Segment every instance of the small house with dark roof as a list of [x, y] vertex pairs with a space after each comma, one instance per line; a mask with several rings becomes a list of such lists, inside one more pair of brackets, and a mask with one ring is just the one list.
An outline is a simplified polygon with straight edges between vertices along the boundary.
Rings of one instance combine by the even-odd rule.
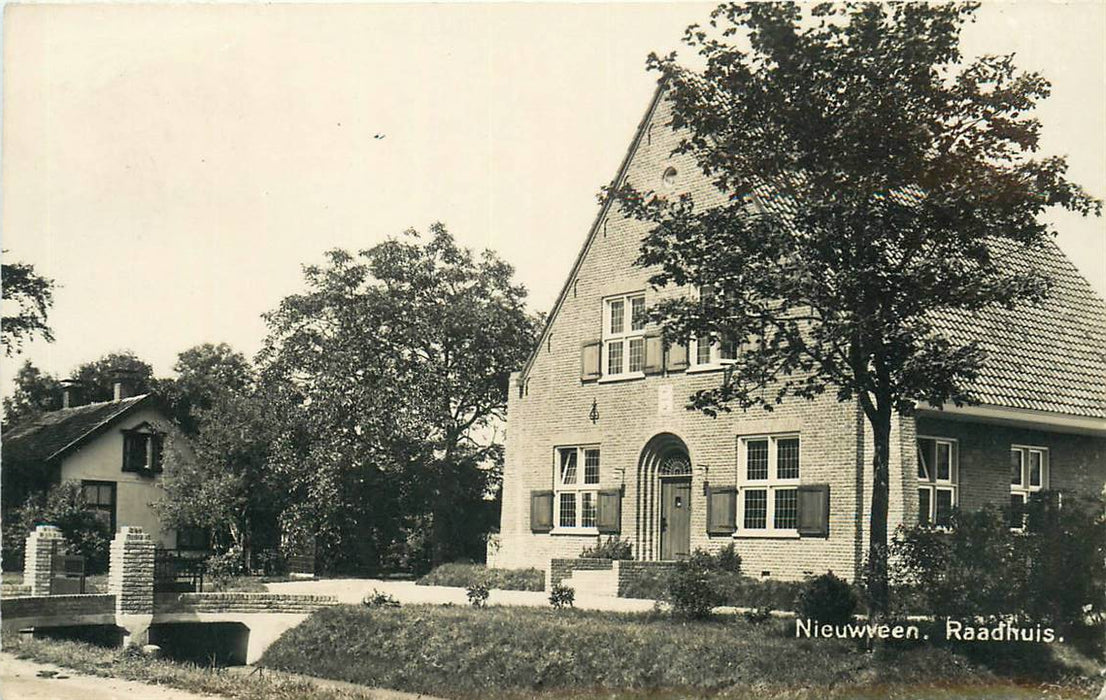
[[[551, 568], [552, 559], [573, 558], [609, 535], [630, 541], [637, 561], [678, 561], [699, 548], [715, 551], [733, 543], [749, 575], [793, 579], [830, 570], [849, 579], [859, 576], [868, 544], [873, 445], [870, 428], [856, 403], [839, 403], [831, 391], [810, 401], [789, 400], [772, 411], [735, 411], [712, 418], [684, 407], [695, 391], [718, 386], [734, 352], [694, 340], [667, 348], [643, 311], [664, 295], [693, 292], [649, 287], [650, 270], [634, 264], [649, 224], [627, 217], [609, 202], [599, 212], [526, 365], [511, 377], [500, 534], [489, 546], [490, 566]], [[1106, 485], [1106, 305], [1054, 243], [1035, 250], [999, 250], [1008, 264], [1044, 270], [1053, 287], [1042, 305], [941, 315], [934, 320], [952, 341], [980, 341], [989, 359], [974, 386], [980, 405], [940, 410], [923, 405], [914, 417], [895, 420], [891, 450], [890, 526], [945, 522], [953, 508], [1020, 505], [1038, 493], [1100, 495]], [[615, 180], [645, 191], [692, 194], [698, 204], [721, 197], [690, 156], [672, 153], [678, 137], [669, 126], [669, 106], [659, 90], [639, 127]], [[757, 196], [750, 206], [787, 206]]]
[[165, 548], [177, 548], [177, 533], [162, 526], [152, 504], [163, 496], [160, 483], [165, 452], [173, 443], [179, 448], [185, 443], [169, 439], [180, 435], [157, 399], [152, 394], [130, 395], [126, 381], [116, 381], [114, 400], [74, 406], [75, 387], [66, 385], [62, 409], [44, 413], [24, 423], [4, 427], [2, 439], [2, 493], [5, 512], [20, 505], [30, 493], [42, 492], [61, 481], [75, 481], [81, 484], [88, 507], [96, 511], [110, 526], [113, 532], [122, 526], [140, 526], [152, 535], [156, 543]]

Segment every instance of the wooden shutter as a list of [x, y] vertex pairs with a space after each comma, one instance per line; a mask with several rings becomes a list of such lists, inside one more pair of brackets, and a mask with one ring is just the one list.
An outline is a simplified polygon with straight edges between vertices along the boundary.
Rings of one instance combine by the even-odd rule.
[[648, 375], [657, 374], [661, 373], [663, 369], [663, 350], [662, 337], [655, 335], [647, 335], [644, 340], [645, 348], [645, 354], [644, 373]]
[[531, 491], [531, 530], [536, 533], [549, 532], [553, 529], [553, 501], [554, 495], [553, 491], [544, 490], [546, 491]]
[[622, 496], [621, 489], [601, 490], [598, 494], [597, 525], [600, 534], [616, 534], [620, 533], [621, 515], [621, 502]]
[[829, 486], [825, 484], [807, 485], [798, 487], [798, 531], [801, 536], [808, 537], [828, 537], [829, 531], [828, 517], [829, 513]]
[[587, 381], [597, 380], [601, 375], [600, 364], [601, 342], [597, 341], [583, 345], [581, 355], [581, 381]]
[[683, 371], [689, 366], [688, 347], [687, 343], [677, 343], [669, 346], [668, 350], [667, 365], [668, 371]]
[[721, 535], [730, 534], [735, 531], [737, 494], [734, 486], [713, 487], [707, 486], [707, 532], [711, 535]]

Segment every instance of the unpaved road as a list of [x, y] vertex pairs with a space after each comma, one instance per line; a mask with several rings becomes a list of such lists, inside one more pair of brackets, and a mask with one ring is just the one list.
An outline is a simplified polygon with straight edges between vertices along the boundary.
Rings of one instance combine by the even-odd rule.
[[[18, 659], [3, 652], [0, 656], [0, 699], [5, 700], [226, 700], [220, 696], [196, 694], [170, 688], [123, 680], [78, 674], [56, 666]], [[55, 671], [54, 677], [45, 678], [38, 675], [42, 671]]]

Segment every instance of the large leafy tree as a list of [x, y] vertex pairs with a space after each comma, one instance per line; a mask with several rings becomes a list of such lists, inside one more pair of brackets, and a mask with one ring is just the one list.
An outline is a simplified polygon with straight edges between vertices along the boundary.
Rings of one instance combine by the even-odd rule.
[[125, 373], [132, 384], [135, 395], [155, 390], [158, 381], [153, 376], [153, 370], [151, 365], [138, 357], [132, 350], [122, 350], [109, 353], [98, 359], [81, 364], [71, 373], [70, 378], [80, 381], [84, 403], [107, 401], [113, 400], [114, 383], [119, 373]]
[[525, 289], [512, 281], [513, 268], [488, 251], [479, 257], [457, 245], [442, 225], [434, 225], [426, 239], [413, 232], [360, 252], [330, 251], [325, 265], [305, 268], [308, 292], [288, 297], [267, 318], [271, 333], [260, 356], [266, 381], [282, 386], [304, 407], [304, 420], [311, 438], [309, 447], [312, 472], [291, 478], [318, 507], [316, 528], [331, 542], [342, 542], [364, 566], [398, 551], [404, 559], [444, 560], [461, 555], [472, 556], [490, 522], [478, 515], [486, 509], [484, 494], [494, 486], [500, 454], [493, 427], [504, 415], [509, 372], [522, 362], [535, 334], [534, 323], [524, 310]]
[[225, 343], [205, 343], [181, 352], [173, 368], [177, 375], [174, 380], [160, 380], [156, 388], [171, 405], [175, 417], [185, 432], [193, 436], [201, 429], [201, 415], [213, 408], [217, 400], [227, 394], [242, 395], [251, 391], [255, 381], [253, 368], [247, 358]]
[[57, 378], [48, 373], [44, 373], [28, 359], [19, 369], [13, 379], [13, 393], [3, 399], [3, 421], [6, 426], [15, 425], [44, 413], [61, 407], [61, 385]]
[[665, 198], [627, 187], [615, 193], [625, 210], [651, 224], [639, 263], [654, 267], [653, 285], [689, 285], [714, 292], [696, 301], [686, 296], [663, 302], [654, 310], [670, 338], [709, 336], [745, 349], [727, 382], [693, 396], [691, 405], [707, 412], [759, 406], [769, 409], [790, 397], [812, 398], [827, 391], [861, 406], [875, 441], [867, 583], [874, 612], [887, 610], [886, 558], [890, 439], [893, 416], [909, 414], [920, 401], [938, 406], [973, 402], [972, 383], [986, 358], [979, 346], [943, 337], [933, 322], [936, 315], [1033, 302], [1047, 293], [1048, 282], [1029, 269], [1003, 264], [1003, 257], [1044, 244], [1053, 233], [1039, 215], [1056, 205], [1085, 214], [1099, 212], [1100, 204], [1066, 179], [1064, 158], [1036, 156], [1040, 125], [1031, 115], [1035, 104], [1050, 92], [1045, 77], [1016, 70], [1012, 56], [989, 56], [965, 62], [958, 47], [961, 27], [972, 18], [976, 4], [833, 4], [753, 3], [721, 5], [713, 13], [708, 27], [690, 26], [684, 42], [702, 57], [697, 68], [681, 65], [674, 54], [649, 60], [665, 76], [680, 153], [690, 156], [718, 191], [712, 198]]
[[6, 357], [18, 354], [23, 342], [37, 335], [49, 342], [53, 341], [52, 331], [47, 323], [47, 314], [53, 303], [54, 281], [35, 272], [34, 266], [26, 263], [5, 263], [0, 266], [0, 284], [2, 284], [5, 307], [0, 324], [0, 332]]

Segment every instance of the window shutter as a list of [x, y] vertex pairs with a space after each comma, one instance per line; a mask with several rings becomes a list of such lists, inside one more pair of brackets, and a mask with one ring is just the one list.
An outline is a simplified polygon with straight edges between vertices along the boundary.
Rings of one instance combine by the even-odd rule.
[[688, 345], [685, 343], [676, 343], [669, 346], [668, 351], [668, 358], [667, 369], [670, 371], [681, 371], [687, 369], [689, 364], [688, 357]]
[[546, 491], [531, 491], [531, 531], [537, 533], [548, 532], [553, 529], [553, 501], [554, 495], [553, 491], [544, 490]]
[[663, 369], [663, 350], [662, 337], [655, 335], [645, 336], [645, 354], [644, 373], [648, 375], [653, 374], [659, 374]]
[[600, 358], [601, 342], [597, 341], [585, 344], [582, 348], [581, 361], [581, 381], [587, 381], [596, 380], [601, 376], [600, 365]]
[[621, 502], [622, 496], [621, 489], [599, 490], [598, 497], [597, 528], [601, 534], [616, 534], [620, 533], [621, 515]]
[[829, 513], [829, 486], [825, 484], [807, 485], [798, 487], [798, 531], [801, 536], [816, 537], [828, 537], [829, 531], [828, 517]]
[[735, 531], [736, 515], [736, 488], [732, 486], [718, 487], [707, 486], [707, 530], [709, 535], [721, 535], [730, 534]]

